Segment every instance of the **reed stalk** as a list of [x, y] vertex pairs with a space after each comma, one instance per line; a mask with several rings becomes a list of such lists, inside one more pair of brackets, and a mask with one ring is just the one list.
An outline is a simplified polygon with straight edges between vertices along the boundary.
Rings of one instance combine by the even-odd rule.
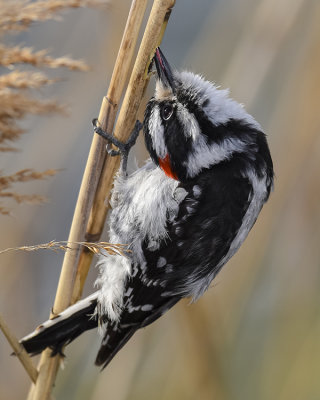
[[[97, 135], [94, 135], [78, 198], [70, 231], [68, 242], [86, 241], [90, 236], [90, 241], [97, 240], [100, 236], [107, 212], [104, 202], [106, 196], [110, 191], [114, 175], [119, 165], [119, 157], [108, 157], [105, 150], [105, 141]], [[134, 125], [137, 113], [148, 79], [148, 68], [153, 56], [155, 49], [160, 43], [172, 8], [175, 2], [174, 0], [155, 0], [149, 18], [129, 83], [118, 118], [114, 133], [117, 138], [123, 141], [127, 140]], [[98, 119], [102, 129], [112, 132], [118, 106], [133, 54], [146, 6], [146, 0], [133, 0], [107, 95], [103, 99]], [[58, 313], [80, 298], [92, 257], [85, 252], [80, 255], [80, 250], [76, 249], [65, 254], [53, 309], [53, 313]], [[39, 375], [35, 385], [30, 389], [28, 400], [45, 400], [49, 398], [59, 368], [60, 356], [50, 357], [51, 350], [45, 350], [42, 355], [39, 366]]]
[[13, 350], [15, 354], [18, 358], [29, 376], [32, 382], [36, 382], [38, 376], [38, 372], [32, 361], [30, 357], [24, 348], [19, 342], [0, 314], [0, 329], [3, 333], [8, 341]]
[[[156, 0], [152, 9], [150, 15], [141, 44], [120, 112], [115, 130], [115, 136], [123, 141], [127, 140], [134, 126], [138, 109], [146, 87], [149, 81], [148, 68], [156, 48], [160, 44], [166, 28], [172, 7], [174, 6], [175, 0]], [[101, 173], [99, 182], [92, 207], [85, 237], [86, 241], [96, 241], [100, 239], [109, 207], [108, 199], [112, 185], [114, 175], [119, 166], [120, 159], [113, 157], [107, 157]], [[93, 254], [85, 249], [82, 249], [77, 270], [77, 275], [76, 280], [81, 288], [82, 287], [92, 260]], [[78, 294], [76, 290], [73, 296], [73, 302], [78, 300]], [[103, 121], [99, 117], [99, 121], [102, 126]]]

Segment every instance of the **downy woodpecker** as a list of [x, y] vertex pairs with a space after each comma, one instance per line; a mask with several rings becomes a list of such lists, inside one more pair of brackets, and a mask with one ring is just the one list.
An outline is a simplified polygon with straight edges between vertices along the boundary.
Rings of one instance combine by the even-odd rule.
[[[138, 329], [148, 325], [160, 317], [181, 299], [188, 296], [195, 301], [206, 291], [215, 277], [224, 265], [238, 250], [254, 224], [263, 205], [268, 199], [273, 183], [273, 165], [266, 139], [261, 127], [243, 107], [228, 96], [228, 91], [219, 89], [212, 83], [193, 73], [173, 71], [159, 48], [154, 58], [158, 76], [154, 97], [148, 102], [145, 113], [143, 127], [146, 146], [151, 158], [144, 165], [129, 176], [121, 170], [115, 179], [111, 203], [113, 208], [110, 219], [110, 242], [128, 244], [127, 256], [115, 255], [101, 256], [98, 263], [100, 273], [97, 281], [98, 291], [65, 310], [55, 318], [44, 323], [32, 333], [20, 341], [29, 353], [36, 354], [49, 346], [55, 354], [84, 331], [101, 326], [103, 336], [101, 346], [96, 359], [96, 365], [105, 367], [122, 347]], [[112, 140], [109, 135], [97, 128], [96, 132]]]

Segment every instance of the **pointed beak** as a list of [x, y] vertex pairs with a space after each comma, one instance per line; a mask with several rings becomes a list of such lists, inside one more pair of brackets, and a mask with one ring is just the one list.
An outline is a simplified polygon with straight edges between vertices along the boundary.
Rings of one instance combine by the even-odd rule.
[[158, 46], [155, 53], [154, 60], [156, 67], [159, 80], [160, 80], [164, 87], [169, 88], [174, 92], [175, 92], [175, 88], [173, 74], [170, 66], [159, 47]]

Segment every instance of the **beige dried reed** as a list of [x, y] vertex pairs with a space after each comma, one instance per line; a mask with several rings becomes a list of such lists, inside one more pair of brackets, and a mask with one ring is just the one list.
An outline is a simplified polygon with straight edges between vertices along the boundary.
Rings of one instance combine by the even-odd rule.
[[0, 329], [4, 334], [15, 354], [18, 358], [28, 374], [33, 383], [35, 382], [38, 376], [38, 371], [34, 366], [30, 357], [26, 351], [9, 328], [1, 315], [0, 316]]
[[[40, 89], [44, 86], [53, 84], [56, 80], [50, 79], [44, 72], [34, 71], [21, 71], [18, 66], [27, 64], [36, 68], [40, 67], [53, 68], [65, 68], [76, 71], [87, 71], [88, 67], [85, 62], [65, 56], [57, 58], [51, 57], [46, 50], [35, 51], [31, 48], [18, 45], [11, 47], [0, 43], [0, 66], [4, 67], [4, 72], [0, 77], [0, 152], [16, 151], [18, 149], [11, 144], [18, 140], [25, 130], [19, 125], [19, 121], [29, 114], [38, 114], [63, 113], [65, 108], [54, 100], [44, 101], [36, 98], [30, 90]], [[58, 18], [57, 13], [66, 9], [107, 4], [104, 0], [70, 0], [60, 1], [56, 0], [40, 1], [30, 1], [24, 0], [8, 1], [0, 0], [0, 35], [4, 36], [16, 31], [26, 30], [34, 22]], [[0, 170], [0, 214], [5, 215], [10, 214], [11, 208], [6, 204], [9, 199], [13, 200], [17, 203], [39, 203], [46, 200], [45, 196], [35, 195], [18, 194], [13, 186], [17, 183], [46, 178], [55, 175], [56, 171], [52, 169], [42, 172], [37, 172], [29, 169], [16, 172], [11, 175], [4, 175]], [[7, 73], [5, 68], [10, 69]]]
[[[24, 133], [24, 129], [19, 126], [18, 122], [29, 114], [45, 114], [63, 112], [63, 107], [53, 100], [44, 102], [39, 100], [30, 93], [30, 89], [40, 89], [45, 85], [49, 85], [55, 82], [42, 72], [34, 71], [20, 71], [17, 66], [25, 64], [35, 67], [59, 68], [61, 67], [76, 71], [85, 71], [89, 68], [83, 61], [75, 60], [66, 56], [58, 58], [51, 57], [46, 50], [35, 51], [31, 48], [17, 45], [13, 47], [0, 44], [0, 65], [5, 72], [0, 77], [0, 152], [8, 152], [17, 150], [11, 145]], [[92, 0], [66, 0], [60, 1], [56, 0], [40, 1], [22, 0], [8, 1], [0, 0], [0, 37], [16, 31], [26, 30], [34, 22], [57, 18], [57, 13], [65, 9], [106, 4], [106, 1]], [[14, 185], [50, 177], [56, 174], [57, 170], [51, 169], [41, 172], [30, 169], [24, 169], [7, 176], [0, 170], [0, 214], [7, 215], [12, 211], [3, 203], [3, 199], [12, 199], [17, 203], [37, 203], [45, 201], [45, 197], [36, 194], [32, 195], [20, 194], [16, 192]], [[0, 327], [29, 375], [32, 381], [36, 380], [38, 373], [27, 353], [23, 350], [1, 316], [0, 319]], [[91, 252], [100, 253], [104, 250], [110, 252], [121, 252], [121, 246], [110, 246], [106, 243], [100, 242], [99, 244], [85, 243], [79, 245], [87, 247]], [[54, 247], [67, 250], [68, 245], [56, 242], [51, 242], [40, 246], [54, 249]]]
[[34, 2], [27, 0], [0, 0], [0, 33], [4, 32], [21, 31], [27, 29], [33, 22], [44, 21], [52, 19], [59, 19], [58, 12], [71, 8], [89, 7], [103, 5], [105, 6], [107, 2], [102, 0], [64, 0], [34, 1]]
[[22, 195], [10, 190], [15, 183], [28, 182], [36, 180], [45, 179], [55, 175], [57, 171], [52, 169], [47, 170], [42, 172], [37, 172], [33, 170], [29, 169], [25, 169], [17, 172], [11, 175], [6, 176], [0, 175], [0, 214], [10, 214], [10, 210], [6, 208], [1, 205], [1, 199], [8, 198], [15, 200], [18, 204], [23, 203], [35, 204], [43, 202], [47, 199], [42, 196], [36, 194], [28, 195]]
[[12, 251], [22, 251], [31, 252], [41, 250], [64, 251], [74, 250], [75, 246], [81, 247], [86, 249], [93, 253], [93, 254], [106, 255], [106, 252], [111, 255], [120, 255], [125, 256], [125, 252], [130, 251], [126, 249], [127, 246], [123, 244], [113, 244], [106, 242], [76, 242], [60, 241], [56, 241], [52, 240], [52, 241], [45, 243], [35, 245], [15, 247], [5, 249], [0, 251], [0, 255], [1, 254]]
[[56, 81], [48, 78], [44, 73], [39, 72], [23, 71], [15, 70], [7, 74], [0, 76], [0, 89], [6, 89], [10, 88], [15, 89], [38, 89], [44, 85], [51, 84]]
[[32, 47], [23, 47], [19, 46], [9, 47], [2, 45], [0, 45], [0, 65], [7, 67], [11, 67], [15, 64], [29, 64], [36, 67], [43, 67], [56, 68], [65, 67], [71, 70], [76, 70], [85, 71], [89, 69], [87, 65], [82, 61], [72, 59], [66, 56], [58, 58], [54, 58], [48, 55], [47, 50], [43, 50], [35, 52]]
[[[151, 11], [128, 86], [119, 114], [115, 131], [115, 136], [126, 142], [134, 125], [139, 105], [149, 78], [148, 69], [156, 48], [160, 44], [171, 10], [174, 5], [175, 0], [155, 0]], [[80, 241], [86, 234], [86, 230], [91, 209], [97, 209], [97, 203], [101, 203], [100, 185], [105, 189], [103, 196], [109, 193], [114, 174], [119, 166], [119, 159], [109, 157], [104, 160], [106, 154], [103, 144], [103, 140], [95, 134], [81, 186], [69, 237], [69, 242]], [[123, 38], [118, 55], [108, 94], [103, 99], [99, 116], [99, 121], [102, 128], [111, 131], [114, 123], [117, 104], [119, 103], [121, 93], [115, 85], [121, 75], [124, 79], [128, 71], [133, 50], [132, 35], [136, 40], [142, 19], [141, 10], [145, 11], [146, 0], [133, 0]], [[84, 283], [90, 264], [91, 258], [86, 256], [86, 252], [81, 253], [83, 258], [79, 258], [80, 252], [66, 252], [53, 308], [54, 313], [59, 313], [69, 305], [78, 299], [81, 294]], [[59, 356], [51, 357], [50, 351], [46, 350], [42, 355], [39, 366], [39, 375], [36, 383], [29, 393], [28, 400], [44, 400], [49, 398], [59, 367]], [[103, 212], [99, 212], [96, 221], [98, 227], [98, 234], [95, 240], [100, 236], [100, 227], [104, 223], [106, 215], [106, 206]], [[112, 96], [116, 95], [120, 97], [116, 101]], [[128, 53], [128, 43], [132, 49]], [[91, 220], [94, 213], [91, 211]]]

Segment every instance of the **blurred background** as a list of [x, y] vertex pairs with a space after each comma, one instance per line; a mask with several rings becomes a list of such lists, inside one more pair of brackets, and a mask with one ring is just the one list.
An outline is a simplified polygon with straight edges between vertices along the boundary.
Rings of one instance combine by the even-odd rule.
[[[169, 400], [187, 399], [216, 400], [320, 400], [320, 207], [320, 1], [314, 0], [177, 0], [161, 47], [169, 60], [177, 69], [186, 68], [201, 74], [225, 88], [230, 88], [232, 97], [246, 106], [267, 132], [276, 174], [275, 189], [244, 245], [218, 276], [210, 290], [194, 305], [184, 301], [151, 326], [137, 333], [102, 374], [93, 364], [100, 340], [95, 331], [87, 333], [66, 349], [65, 369], [59, 373], [54, 392], [56, 399]], [[56, 57], [66, 55], [85, 60], [92, 68], [89, 72], [48, 71], [48, 76], [60, 79], [52, 86], [40, 90], [41, 99], [55, 99], [66, 106], [67, 116], [26, 117], [20, 125], [27, 131], [16, 144], [20, 152], [2, 153], [0, 169], [8, 174], [26, 168], [42, 171], [49, 168], [61, 169], [57, 175], [47, 180], [20, 184], [17, 191], [45, 195], [50, 201], [41, 205], [10, 204], [12, 216], [1, 216], [0, 249], [67, 239], [74, 208], [92, 136], [91, 119], [98, 115], [102, 97], [106, 92], [131, 1], [120, 0], [103, 9], [82, 9], [65, 12], [61, 20], [33, 24], [29, 30], [2, 38], [7, 45], [21, 43], [36, 50], [47, 49]], [[15, 252], [0, 254], [0, 312], [17, 336], [22, 337], [47, 318], [53, 303], [63, 255], [46, 250], [33, 253]], [[10, 355], [11, 348], [0, 333], [0, 399], [25, 399], [30, 382], [20, 363]], [[147, 156], [141, 137], [133, 155], [140, 165]], [[91, 293], [97, 271], [92, 267], [85, 289], [85, 294]], [[152, 82], [145, 99], [152, 97]]]

